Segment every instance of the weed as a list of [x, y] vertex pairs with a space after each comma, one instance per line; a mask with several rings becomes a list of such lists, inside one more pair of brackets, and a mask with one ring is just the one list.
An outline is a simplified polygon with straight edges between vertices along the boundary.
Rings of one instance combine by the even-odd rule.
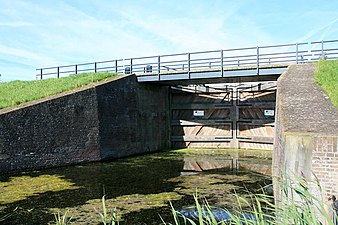
[[68, 217], [67, 214], [67, 212], [64, 212], [66, 213], [62, 215], [58, 212], [57, 214], [54, 214], [55, 220], [55, 225], [70, 225], [71, 223], [71, 221], [72, 217]]
[[105, 194], [102, 198], [102, 212], [99, 212], [99, 214], [101, 221], [103, 224], [104, 225], [114, 225], [119, 224], [118, 220], [117, 219], [116, 209], [111, 209], [109, 213], [109, 211], [106, 206], [105, 198]]

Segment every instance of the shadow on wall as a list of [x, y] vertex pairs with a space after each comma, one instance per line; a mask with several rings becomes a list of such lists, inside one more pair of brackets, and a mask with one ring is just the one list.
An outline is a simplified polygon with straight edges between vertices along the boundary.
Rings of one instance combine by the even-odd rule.
[[232, 87], [227, 85], [223, 88], [217, 88], [210, 86], [202, 86], [173, 88], [171, 91], [171, 139], [173, 147], [178, 147], [231, 148], [267, 149], [272, 150], [274, 133], [274, 114], [268, 116], [265, 111], [270, 111], [274, 112], [275, 107], [276, 93], [273, 87], [269, 86], [262, 89], [260, 84], [253, 88], [251, 84], [247, 84], [247, 88]]
[[105, 83], [69, 94], [60, 95], [20, 109], [0, 114], [0, 172], [39, 168], [102, 160], [106, 159], [146, 153], [168, 148], [168, 113], [168, 87], [145, 84], [138, 84], [135, 75], [117, 77]]

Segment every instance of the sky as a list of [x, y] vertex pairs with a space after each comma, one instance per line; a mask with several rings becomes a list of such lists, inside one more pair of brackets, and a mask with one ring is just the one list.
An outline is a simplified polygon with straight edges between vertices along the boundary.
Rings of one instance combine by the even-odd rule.
[[2, 81], [23, 80], [34, 80], [37, 68], [135, 57], [211, 50], [270, 45], [338, 39], [338, 0], [332, 0], [278, 0], [148, 0], [42, 0], [0, 0], [0, 72]]

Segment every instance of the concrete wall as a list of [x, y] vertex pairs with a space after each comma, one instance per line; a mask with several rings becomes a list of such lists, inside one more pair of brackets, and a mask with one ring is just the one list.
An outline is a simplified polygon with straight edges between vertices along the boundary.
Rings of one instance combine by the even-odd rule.
[[290, 66], [288, 70], [279, 78], [277, 86], [277, 96], [276, 107], [277, 111], [276, 120], [276, 132], [273, 156], [273, 177], [275, 197], [277, 202], [281, 200], [280, 183], [282, 176], [287, 175], [292, 177], [292, 173], [304, 178], [311, 180], [315, 178], [314, 174], [319, 178], [324, 190], [324, 198], [332, 194], [338, 195], [338, 155], [338, 112], [320, 87], [315, 83], [314, 78], [315, 65], [311, 64]]
[[0, 111], [0, 172], [9, 171], [31, 169], [102, 160], [155, 151], [169, 147], [169, 135], [167, 127], [169, 123], [168, 96], [168, 87], [137, 83], [135, 76], [130, 75], [117, 78], [104, 82], [99, 83], [91, 87], [78, 90], [73, 93], [58, 95], [51, 98], [42, 100], [28, 106], [17, 109]]

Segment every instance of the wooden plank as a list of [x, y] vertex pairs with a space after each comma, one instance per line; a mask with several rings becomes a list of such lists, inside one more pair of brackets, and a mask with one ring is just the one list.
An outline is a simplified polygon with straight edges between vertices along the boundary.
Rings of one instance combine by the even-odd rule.
[[222, 136], [227, 136], [231, 134], [231, 125], [229, 124], [221, 124], [223, 125], [219, 125], [199, 126], [201, 125], [195, 126], [172, 126], [172, 134], [175, 135], [182, 136], [186, 135], [195, 136], [203, 136], [207, 135]]
[[263, 125], [258, 125], [242, 124], [238, 124], [239, 129], [238, 136], [245, 137], [267, 137], [273, 137], [274, 135], [274, 127]]
[[172, 103], [174, 104], [183, 103], [187, 104], [196, 103], [219, 103], [230, 102], [231, 98], [230, 93], [216, 93], [218, 94], [212, 93], [208, 94], [204, 93], [181, 93], [177, 94], [172, 94], [172, 99], [173, 99]]
[[232, 104], [228, 102], [224, 102], [226, 103], [190, 103], [175, 104], [171, 104], [173, 105], [171, 106], [173, 110], [178, 109], [190, 109], [194, 110], [201, 109], [223, 109], [230, 108]]
[[230, 136], [215, 136], [211, 135], [205, 136], [196, 136], [192, 135], [190, 136], [184, 135], [186, 136], [171, 136], [171, 140], [173, 141], [180, 142], [178, 141], [193, 142], [197, 142], [214, 141], [221, 142], [225, 141], [229, 141], [233, 138]]
[[229, 120], [215, 120], [212, 119], [208, 120], [174, 120], [171, 121], [171, 125], [172, 125], [179, 126], [177, 125], [186, 126], [203, 125], [222, 125], [227, 124], [231, 125], [231, 121]]
[[246, 142], [240, 141], [239, 144], [240, 148], [247, 149], [256, 149], [269, 150], [273, 150], [273, 144], [271, 143], [260, 143]]
[[[253, 107], [240, 107], [239, 110], [239, 116], [238, 120], [249, 120], [247, 119], [256, 120], [268, 120], [272, 121], [274, 120], [274, 116], [266, 116], [264, 113], [265, 108]], [[270, 109], [275, 109], [273, 108], [267, 108]]]
[[221, 142], [215, 141], [209, 142], [211, 141], [205, 142], [177, 142], [173, 141], [172, 143], [172, 147], [180, 147], [197, 148], [229, 148], [231, 147], [230, 142]]
[[189, 121], [197, 119], [201, 119], [205, 120], [210, 119], [230, 119], [230, 109], [205, 109], [205, 116], [202, 118], [197, 118], [194, 116], [193, 115], [193, 111], [192, 109], [176, 110], [178, 109], [174, 110], [170, 110], [172, 111], [172, 120], [187, 120]]
[[241, 124], [254, 125], [258, 126], [256, 125], [272, 126], [276, 126], [275, 125], [274, 119], [241, 119], [236, 123]]
[[265, 101], [263, 102], [238, 102], [238, 104], [237, 104], [239, 108], [251, 107], [260, 108], [266, 108], [271, 109], [269, 108], [273, 109], [275, 108], [275, 104], [277, 104], [273, 101]]
[[247, 142], [264, 143], [273, 143], [274, 139], [274, 137], [269, 137], [265, 136], [267, 137], [261, 136], [238, 136], [236, 137], [240, 140], [238, 141]]
[[256, 85], [245, 87], [238, 88], [240, 92], [266, 92], [275, 91], [277, 88], [277, 81], [271, 81], [271, 82], [260, 84], [262, 85]]
[[171, 88], [171, 92], [175, 94], [186, 93], [204, 93], [217, 94], [226, 93], [231, 94], [231, 88], [223, 87], [225, 88], [219, 88], [208, 86], [197, 86], [199, 85], [193, 86], [182, 86], [178, 85], [176, 86], [172, 86]]

